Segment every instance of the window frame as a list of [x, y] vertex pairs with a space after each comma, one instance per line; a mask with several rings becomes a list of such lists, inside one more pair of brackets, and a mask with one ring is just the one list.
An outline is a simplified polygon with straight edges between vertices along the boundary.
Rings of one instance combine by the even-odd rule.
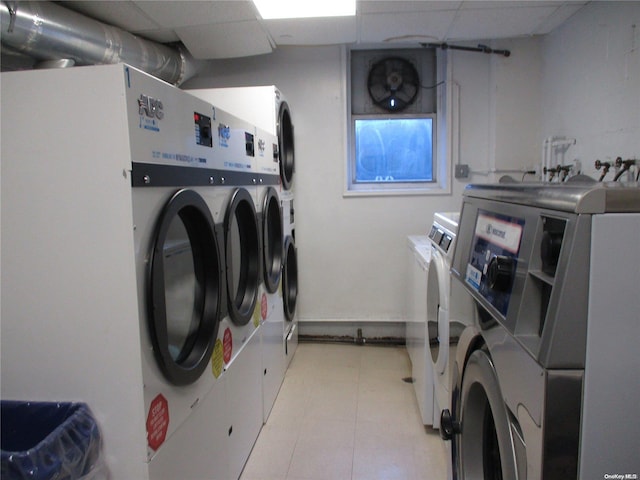
[[[447, 62], [442, 62], [442, 58], [438, 55], [436, 62], [436, 76], [440, 83], [436, 96], [436, 111], [429, 113], [378, 113], [352, 114], [352, 92], [351, 49], [344, 49], [343, 66], [346, 75], [345, 94], [346, 134], [343, 197], [384, 196], [419, 195], [451, 195], [451, 177], [448, 151], [451, 144], [451, 129], [446, 114], [447, 106], [451, 105], [451, 93], [446, 81], [440, 81], [441, 76], [448, 73], [448, 68]], [[404, 182], [355, 182], [356, 157], [355, 152], [356, 141], [355, 136], [355, 119], [385, 119], [415, 118], [433, 118], [432, 141], [432, 180], [428, 181]]]

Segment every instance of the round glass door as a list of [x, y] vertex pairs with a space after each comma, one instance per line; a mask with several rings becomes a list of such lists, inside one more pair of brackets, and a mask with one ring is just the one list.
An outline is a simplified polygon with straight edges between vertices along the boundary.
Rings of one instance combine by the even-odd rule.
[[149, 327], [155, 356], [159, 367], [166, 379], [175, 385], [187, 385], [195, 382], [205, 370], [212, 352], [219, 324], [220, 316], [222, 272], [219, 250], [212, 219], [208, 207], [200, 195], [191, 190], [180, 190], [169, 200], [160, 217], [151, 253], [149, 293]]
[[225, 215], [226, 274], [229, 305], [229, 314], [233, 322], [238, 325], [246, 325], [252, 317], [257, 297], [259, 281], [260, 258], [258, 227], [255, 209], [252, 198], [247, 190], [242, 187], [234, 191]]
[[277, 193], [273, 187], [269, 187], [266, 193], [263, 208], [263, 267], [265, 287], [269, 293], [276, 293], [280, 280], [282, 267], [283, 247], [283, 224], [281, 211]]
[[280, 174], [283, 187], [287, 190], [291, 189], [295, 167], [295, 158], [294, 139], [293, 126], [288, 105], [286, 102], [282, 102], [279, 109], [277, 131], [279, 148]]
[[294, 317], [296, 308], [298, 289], [298, 278], [297, 255], [294, 241], [291, 236], [287, 236], [285, 240], [284, 253], [285, 251], [283, 274], [283, 300], [285, 315], [287, 321], [292, 321]]

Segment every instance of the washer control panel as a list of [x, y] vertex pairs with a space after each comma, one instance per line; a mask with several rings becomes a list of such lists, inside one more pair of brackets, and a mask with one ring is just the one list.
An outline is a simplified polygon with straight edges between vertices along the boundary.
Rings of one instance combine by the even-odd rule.
[[477, 215], [470, 259], [466, 269], [465, 282], [480, 294], [504, 316], [507, 314], [518, 258], [525, 220], [483, 210], [479, 210]]
[[436, 225], [433, 225], [430, 232], [428, 236], [434, 244], [438, 246], [446, 253], [448, 252], [451, 246], [453, 240], [452, 236], [440, 228]]
[[212, 142], [212, 128], [211, 117], [202, 114], [194, 111], [195, 136], [197, 145], [212, 147], [213, 143]]

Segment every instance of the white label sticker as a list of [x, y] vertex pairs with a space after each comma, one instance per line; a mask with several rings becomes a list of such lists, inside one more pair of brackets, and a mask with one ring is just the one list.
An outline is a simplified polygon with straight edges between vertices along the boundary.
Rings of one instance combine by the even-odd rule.
[[467, 264], [466, 279], [467, 283], [477, 290], [479, 289], [482, 276], [482, 272], [470, 264]]
[[523, 227], [514, 223], [510, 223], [496, 218], [484, 215], [479, 215], [477, 220], [475, 235], [486, 240], [490, 243], [510, 252], [517, 254], [519, 248]]

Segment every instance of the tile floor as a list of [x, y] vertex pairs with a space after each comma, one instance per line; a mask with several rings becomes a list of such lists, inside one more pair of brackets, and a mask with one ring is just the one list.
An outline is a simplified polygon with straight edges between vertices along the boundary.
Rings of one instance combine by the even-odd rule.
[[263, 428], [242, 474], [241, 480], [446, 480], [445, 449], [437, 431], [422, 426], [412, 385], [402, 381], [411, 374], [410, 361], [405, 347], [368, 346], [301, 343], [290, 366], [270, 416]]

